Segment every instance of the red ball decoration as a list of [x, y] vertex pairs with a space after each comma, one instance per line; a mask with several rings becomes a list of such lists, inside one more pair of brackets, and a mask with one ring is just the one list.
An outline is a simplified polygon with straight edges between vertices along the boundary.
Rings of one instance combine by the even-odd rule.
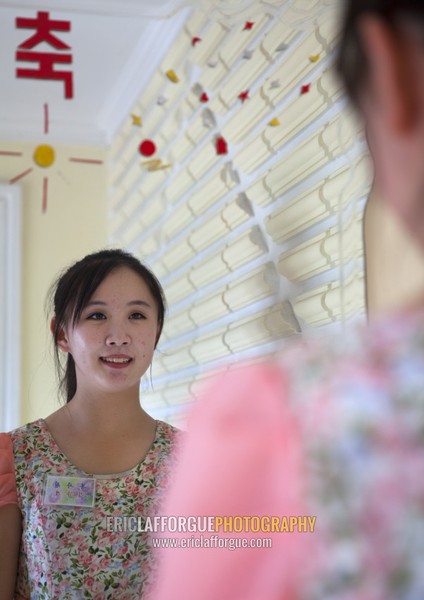
[[145, 139], [147, 140], [143, 140], [139, 146], [139, 150], [140, 154], [146, 157], [149, 157], [153, 155], [156, 151], [156, 147], [155, 143], [151, 140]]

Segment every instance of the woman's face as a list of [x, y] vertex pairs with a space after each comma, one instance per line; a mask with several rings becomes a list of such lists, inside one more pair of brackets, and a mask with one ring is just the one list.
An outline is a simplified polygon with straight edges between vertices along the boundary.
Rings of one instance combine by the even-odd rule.
[[157, 306], [144, 280], [132, 270], [126, 267], [119, 267], [110, 273], [97, 288], [74, 327], [70, 323], [61, 333], [58, 341], [61, 349], [71, 354], [75, 363], [78, 393], [85, 390], [94, 393], [122, 393], [128, 391], [138, 392], [140, 379], [151, 363], [158, 333]]

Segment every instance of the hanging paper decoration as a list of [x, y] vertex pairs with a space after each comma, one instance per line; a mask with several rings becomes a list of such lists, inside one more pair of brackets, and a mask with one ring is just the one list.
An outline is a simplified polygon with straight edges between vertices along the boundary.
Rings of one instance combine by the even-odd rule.
[[232, 161], [228, 161], [224, 166], [221, 173], [221, 176], [225, 184], [230, 184], [232, 183], [237, 185], [241, 182], [239, 174], [235, 168]]
[[174, 83], [178, 83], [179, 81], [179, 79], [177, 75], [174, 70], [171, 69], [166, 72], [168, 79]]
[[163, 95], [159, 95], [157, 99], [157, 103], [160, 107], [161, 106], [167, 103], [168, 100]]
[[272, 119], [269, 123], [270, 126], [275, 127], [280, 125], [280, 123], [279, 119], [275, 117], [275, 118]]
[[255, 24], [255, 22], [246, 21], [245, 25], [243, 30], [251, 30]]
[[193, 93], [199, 96], [202, 94], [203, 90], [203, 88], [201, 84], [200, 83], [196, 83], [195, 85], [194, 83], [192, 90], [193, 88]]
[[216, 150], [218, 155], [223, 155], [228, 154], [228, 145], [226, 141], [223, 136], [218, 136], [216, 140]]
[[278, 52], [282, 52], [287, 50], [289, 46], [287, 43], [283, 42], [279, 44], [275, 51]]
[[245, 90], [244, 92], [240, 93], [238, 97], [241, 101], [243, 104], [248, 98], [249, 100], [249, 91], [251, 90]]
[[306, 84], [301, 87], [301, 95], [308, 93], [310, 90], [311, 84], [309, 83], [310, 84]]
[[244, 59], [250, 60], [252, 58], [253, 54], [254, 51], [249, 49], [245, 49], [247, 50], [244, 50], [242, 57]]
[[208, 128], [209, 129], [213, 129], [217, 124], [214, 115], [211, 110], [207, 108], [207, 109], [203, 110], [202, 113], [202, 120], [204, 127]]
[[200, 96], [200, 102], [205, 103], [209, 101], [209, 98], [206, 92], [203, 92]]
[[236, 203], [247, 215], [252, 216], [255, 214], [253, 207], [251, 202], [245, 193], [246, 192], [241, 192], [236, 199]]
[[172, 166], [171, 164], [163, 164], [161, 159], [153, 159], [142, 163], [147, 169], [147, 171], [152, 172], [163, 170]]
[[218, 64], [218, 59], [214, 58], [211, 58], [207, 63], [210, 68], [215, 68]]
[[314, 63], [318, 61], [320, 58], [320, 54], [315, 54], [317, 55], [311, 55], [309, 58], [310, 62]]
[[154, 142], [152, 140], [146, 139], [141, 142], [139, 146], [139, 151], [141, 155], [148, 157], [152, 156], [156, 151], [156, 146]]
[[281, 87], [281, 83], [280, 80], [276, 79], [277, 80], [273, 80], [270, 85], [270, 89], [275, 89]]
[[130, 116], [132, 117], [133, 125], [142, 127], [142, 119], [140, 116], [133, 114]]
[[202, 41], [203, 40], [199, 37], [193, 37], [191, 43], [193, 47], [198, 43]]

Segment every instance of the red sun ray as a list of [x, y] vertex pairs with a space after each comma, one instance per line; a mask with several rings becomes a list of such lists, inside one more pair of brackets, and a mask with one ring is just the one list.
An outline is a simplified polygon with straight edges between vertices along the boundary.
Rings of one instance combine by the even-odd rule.
[[23, 154], [22, 152], [4, 151], [0, 151], [0, 155], [5, 156], [22, 156]]
[[44, 133], [47, 134], [48, 134], [49, 130], [49, 112], [48, 105], [46, 102], [44, 105]]
[[103, 164], [104, 161], [100, 160], [93, 159], [89, 159], [77, 158], [73, 157], [68, 159], [70, 160], [68, 161], [73, 162], [81, 163], [94, 164]]
[[12, 184], [16, 182], [24, 177], [33, 171], [33, 168], [30, 168], [16, 176], [9, 181], [10, 184]]
[[48, 193], [48, 178], [44, 176], [43, 181], [43, 186], [42, 205], [42, 212], [45, 213], [47, 209]]

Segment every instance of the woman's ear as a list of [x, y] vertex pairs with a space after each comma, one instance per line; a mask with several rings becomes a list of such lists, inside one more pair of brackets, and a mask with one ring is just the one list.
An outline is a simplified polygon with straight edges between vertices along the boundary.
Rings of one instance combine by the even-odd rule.
[[368, 106], [372, 105], [372, 110], [377, 111], [388, 129], [398, 133], [404, 133], [415, 125], [417, 99], [416, 78], [412, 72], [411, 47], [408, 43], [405, 31], [396, 31], [386, 24], [382, 19], [372, 15], [365, 15], [358, 22], [358, 31], [360, 35], [364, 51], [367, 58], [368, 68], [367, 80], [364, 87], [364, 98]]
[[[57, 344], [60, 349], [65, 352], [70, 352], [69, 347], [68, 340], [66, 334], [66, 333], [63, 327], [60, 327], [57, 336]], [[56, 326], [56, 319], [52, 317], [50, 324], [50, 330], [53, 336], [55, 336]]]

